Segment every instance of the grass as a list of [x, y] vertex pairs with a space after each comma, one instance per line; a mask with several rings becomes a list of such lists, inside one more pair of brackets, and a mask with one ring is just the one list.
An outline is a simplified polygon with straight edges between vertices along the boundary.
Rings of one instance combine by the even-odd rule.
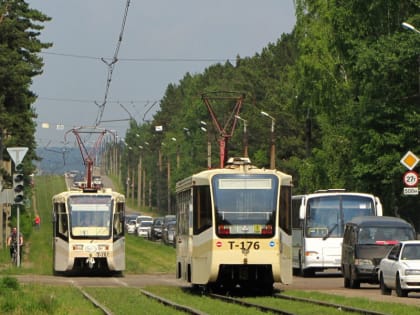
[[171, 315], [184, 314], [186, 313], [165, 307], [157, 301], [151, 299], [142, 294], [139, 289], [133, 288], [121, 288], [117, 289], [103, 288], [95, 288], [89, 287], [84, 290], [102, 304], [112, 311], [113, 314], [118, 315], [127, 315], [148, 314]]
[[35, 284], [20, 285], [15, 278], [5, 276], [0, 281], [0, 305], [1, 313], [14, 315], [23, 314], [28, 314], [39, 315], [43, 314], [70, 315], [87, 314], [91, 315], [104, 314], [89, 303], [75, 287], [65, 287], [47, 286]]
[[[332, 303], [344, 305], [352, 307], [367, 309], [387, 314], [404, 315], [415, 314], [419, 312], [419, 307], [411, 305], [402, 304], [398, 303], [376, 302], [366, 298], [351, 298], [343, 296], [310, 291], [297, 291], [292, 290], [286, 291], [281, 294], [311, 299], [325, 301]], [[403, 304], [404, 299], [400, 300]]]

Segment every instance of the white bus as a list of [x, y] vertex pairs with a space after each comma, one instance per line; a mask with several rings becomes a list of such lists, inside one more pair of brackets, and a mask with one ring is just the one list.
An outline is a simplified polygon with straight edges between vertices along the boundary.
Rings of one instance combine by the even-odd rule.
[[67, 273], [83, 274], [102, 273], [121, 273], [125, 268], [125, 243], [124, 228], [125, 196], [109, 189], [99, 190], [77, 190], [61, 192], [53, 197], [53, 268], [54, 274]]
[[295, 273], [304, 276], [313, 276], [316, 271], [323, 271], [330, 268], [335, 268], [339, 269], [341, 265], [341, 249], [345, 224], [353, 218], [359, 216], [382, 216], [382, 207], [380, 199], [370, 194], [351, 192], [347, 192], [344, 190], [324, 190], [310, 194], [292, 196], [292, 231], [293, 253], [293, 269]]

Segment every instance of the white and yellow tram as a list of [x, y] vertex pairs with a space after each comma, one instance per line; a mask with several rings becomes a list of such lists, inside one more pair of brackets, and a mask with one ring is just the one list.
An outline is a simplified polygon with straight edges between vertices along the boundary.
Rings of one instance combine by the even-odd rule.
[[177, 278], [183, 279], [194, 285], [204, 286], [210, 289], [231, 289], [236, 287], [249, 288], [259, 288], [271, 292], [274, 282], [287, 284], [292, 282], [291, 206], [292, 176], [276, 170], [263, 169], [253, 166], [247, 158], [229, 159], [226, 168], [206, 170], [178, 182], [176, 187], [177, 201], [177, 224], [176, 247]]
[[125, 196], [110, 189], [96, 190], [92, 189], [67, 191], [53, 196], [53, 273], [83, 273], [106, 272], [122, 273], [125, 268], [125, 245], [124, 226]]

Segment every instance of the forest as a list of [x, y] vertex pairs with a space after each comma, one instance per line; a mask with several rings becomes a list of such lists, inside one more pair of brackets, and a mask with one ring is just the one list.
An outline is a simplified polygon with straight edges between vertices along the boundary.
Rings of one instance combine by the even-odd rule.
[[[420, 204], [418, 195], [403, 195], [403, 174], [408, 170], [399, 162], [408, 150], [420, 156], [420, 97], [420, 35], [401, 26], [403, 22], [420, 26], [420, 7], [418, 1], [355, 0], [351, 1], [314, 0], [310, 1], [296, 1], [296, 26], [291, 34], [282, 34], [276, 43], [270, 43], [260, 52], [251, 57], [242, 58], [238, 55], [235, 63], [228, 62], [215, 64], [198, 74], [186, 73], [178, 83], [168, 85], [159, 110], [151, 121], [138, 123], [133, 120], [124, 140], [122, 169], [123, 183], [127, 183], [127, 176], [135, 179], [140, 159], [143, 174], [153, 191], [152, 203], [162, 209], [167, 207], [166, 195], [169, 188], [172, 198], [176, 181], [209, 166], [208, 150], [211, 146], [211, 167], [220, 167], [219, 141], [226, 138], [228, 157], [243, 156], [245, 147], [253, 164], [260, 167], [270, 167], [270, 152], [272, 143], [275, 148], [275, 165], [277, 169], [293, 175], [294, 194], [313, 192], [320, 189], [343, 188], [347, 190], [372, 193], [380, 197], [386, 215], [401, 216], [420, 228]], [[232, 115], [240, 102], [241, 106], [235, 129], [230, 138]], [[262, 115], [262, 111], [270, 115], [272, 120]], [[274, 133], [270, 132], [274, 121]], [[138, 183], [134, 181], [134, 192]]]

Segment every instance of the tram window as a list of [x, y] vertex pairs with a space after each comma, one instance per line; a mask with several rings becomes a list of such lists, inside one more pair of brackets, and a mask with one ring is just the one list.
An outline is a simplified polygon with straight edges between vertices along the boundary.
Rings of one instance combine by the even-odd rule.
[[210, 186], [195, 186], [194, 189], [194, 204], [193, 208], [194, 213], [193, 218], [193, 233], [196, 234], [201, 232], [210, 227], [211, 227], [211, 203]]
[[113, 228], [114, 238], [118, 238], [124, 234], [123, 224], [123, 220], [120, 219], [124, 216], [122, 215], [124, 212], [124, 204], [122, 203], [117, 203], [116, 208], [117, 206], [117, 209], [114, 215], [113, 222]]
[[186, 190], [181, 192], [177, 194], [177, 234], [180, 235], [188, 235], [189, 221], [189, 207], [191, 199], [191, 194], [190, 190]]
[[280, 221], [279, 219], [280, 228], [284, 230], [286, 233], [291, 234], [291, 202], [292, 198], [291, 193], [291, 186], [286, 186], [282, 185], [280, 191], [279, 213]]

